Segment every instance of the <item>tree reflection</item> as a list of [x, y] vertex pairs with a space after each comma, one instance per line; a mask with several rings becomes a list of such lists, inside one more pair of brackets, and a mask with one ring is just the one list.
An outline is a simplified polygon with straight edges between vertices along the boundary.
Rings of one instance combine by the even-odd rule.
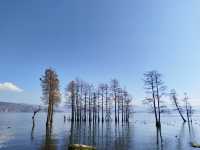
[[34, 139], [34, 133], [35, 125], [33, 123], [31, 131], [31, 141], [35, 140]]
[[192, 122], [188, 122], [189, 136], [189, 140], [192, 145], [192, 143], [195, 144], [197, 143], [195, 136], [195, 134]]
[[180, 134], [179, 132], [178, 142], [177, 149], [179, 150], [183, 150], [184, 148], [184, 144], [185, 130], [185, 123], [184, 121], [181, 127]]
[[69, 139], [69, 143], [67, 144], [81, 144], [90, 145], [95, 147], [100, 150], [104, 149], [107, 150], [113, 149], [118, 150], [126, 150], [129, 148], [130, 138], [131, 132], [130, 127], [128, 123], [118, 124], [114, 124], [114, 122], [95, 123], [91, 123], [83, 122], [81, 124], [76, 122], [71, 122], [71, 125]]
[[46, 130], [46, 134], [43, 144], [42, 142], [41, 150], [56, 150], [57, 149], [56, 144], [56, 140], [53, 138], [52, 133], [52, 126], [48, 128], [47, 126]]
[[163, 150], [163, 140], [162, 135], [161, 128], [156, 128], [156, 138], [157, 136], [156, 141], [157, 145], [155, 146], [157, 146], [157, 150]]
[[125, 150], [129, 149], [129, 144], [130, 140], [129, 142], [131, 130], [129, 129], [131, 129], [129, 125], [129, 123], [123, 123], [121, 124], [116, 124], [115, 129], [115, 134], [114, 149], [119, 150]]

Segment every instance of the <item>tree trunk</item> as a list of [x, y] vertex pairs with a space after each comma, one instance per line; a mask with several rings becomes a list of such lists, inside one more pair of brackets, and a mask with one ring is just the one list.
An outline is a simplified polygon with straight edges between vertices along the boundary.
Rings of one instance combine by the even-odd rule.
[[121, 118], [123, 123], [124, 119], [123, 117], [125, 116], [123, 116], [124, 114], [123, 110], [124, 112], [123, 108], [123, 104], [124, 106], [123, 101], [123, 96], [122, 99], [122, 118]]
[[184, 123], [185, 122], [186, 122], [185, 118], [183, 116], [183, 114], [182, 114], [180, 109], [175, 99], [174, 101], [175, 105], [179, 113], [179, 114], [181, 117]]
[[84, 121], [86, 121], [86, 102], [87, 94], [85, 92], [85, 98], [84, 111]]
[[115, 102], [115, 122], [117, 122], [117, 118], [116, 105], [116, 92], [115, 94], [114, 100]]
[[102, 92], [102, 122], [104, 122], [104, 116], [103, 109], [104, 105], [103, 100], [103, 90]]

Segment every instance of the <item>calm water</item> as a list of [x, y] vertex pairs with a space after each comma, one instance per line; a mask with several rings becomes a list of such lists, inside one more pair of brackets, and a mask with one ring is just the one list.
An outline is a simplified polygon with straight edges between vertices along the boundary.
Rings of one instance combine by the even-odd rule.
[[171, 114], [162, 116], [162, 128], [161, 132], [157, 132], [154, 125], [154, 119], [152, 114], [135, 113], [129, 124], [121, 124], [115, 125], [115, 123], [93, 124], [89, 125], [84, 123], [78, 124], [72, 124], [66, 120], [65, 124], [63, 120], [64, 113], [56, 113], [54, 116], [54, 122], [51, 135], [46, 136], [45, 122], [46, 118], [46, 114], [44, 113], [37, 114], [36, 119], [36, 124], [34, 130], [32, 130], [32, 126], [31, 113], [0, 113], [0, 149], [4, 150], [31, 150], [35, 149], [58, 150], [66, 149], [70, 143], [79, 143], [83, 144], [94, 145], [97, 149], [102, 150], [162, 150], [186, 150], [195, 149], [190, 146], [190, 142], [200, 143], [200, 115], [197, 114], [193, 116], [193, 124], [191, 128], [190, 133], [189, 131], [187, 123], [183, 124], [181, 119], [177, 115]]

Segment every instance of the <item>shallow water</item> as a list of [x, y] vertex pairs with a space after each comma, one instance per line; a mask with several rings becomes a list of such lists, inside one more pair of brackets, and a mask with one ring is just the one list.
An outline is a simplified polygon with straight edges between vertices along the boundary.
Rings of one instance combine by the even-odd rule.
[[72, 124], [68, 121], [64, 122], [63, 118], [64, 114], [62, 113], [55, 113], [54, 118], [54, 122], [52, 130], [50, 135], [46, 133], [45, 125], [46, 115], [45, 113], [41, 113], [37, 114], [35, 123], [35, 127], [32, 131], [32, 124], [31, 113], [0, 113], [0, 149], [5, 150], [31, 150], [35, 149], [58, 150], [67, 149], [68, 145], [72, 143], [79, 143], [84, 144], [91, 145], [95, 146], [98, 150], [186, 150], [195, 149], [190, 146], [190, 142], [200, 143], [200, 114], [193, 114], [193, 122], [189, 133], [188, 123], [183, 124], [181, 119], [178, 115], [174, 114], [166, 114], [162, 115], [162, 128], [161, 132], [156, 130], [154, 121], [153, 114], [139, 113], [134, 114], [131, 119], [129, 124], [123, 123], [115, 124], [114, 122], [101, 124], [94, 124], [76, 123]]

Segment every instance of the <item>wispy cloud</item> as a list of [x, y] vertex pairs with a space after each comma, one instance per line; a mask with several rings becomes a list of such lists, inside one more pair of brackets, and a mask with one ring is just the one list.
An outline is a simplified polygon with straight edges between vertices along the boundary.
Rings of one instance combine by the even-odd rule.
[[3, 82], [5, 83], [0, 83], [0, 91], [6, 91], [17, 92], [21, 92], [24, 90], [18, 87], [18, 86], [13, 83], [9, 82]]

